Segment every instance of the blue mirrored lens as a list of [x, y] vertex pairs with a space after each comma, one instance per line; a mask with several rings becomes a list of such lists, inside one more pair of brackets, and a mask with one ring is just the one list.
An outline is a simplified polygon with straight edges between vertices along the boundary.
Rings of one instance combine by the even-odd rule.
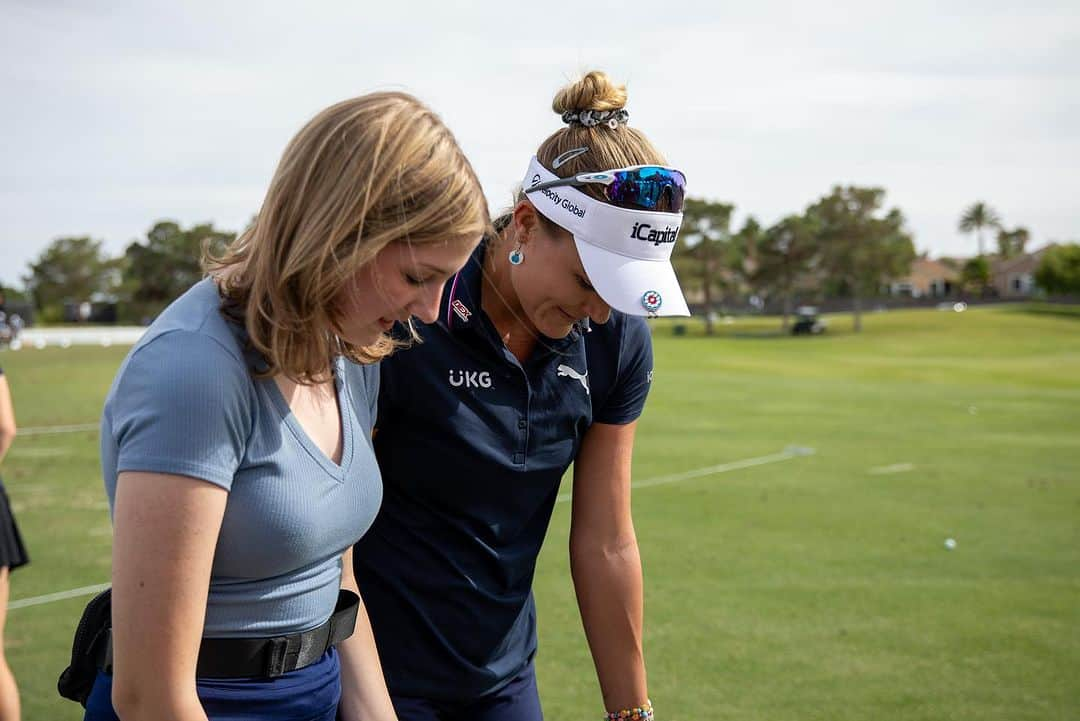
[[645, 167], [632, 170], [614, 172], [614, 181], [606, 187], [606, 196], [613, 204], [634, 209], [654, 210], [661, 209], [668, 212], [682, 212], [685, 193], [685, 176], [679, 171], [658, 167]]

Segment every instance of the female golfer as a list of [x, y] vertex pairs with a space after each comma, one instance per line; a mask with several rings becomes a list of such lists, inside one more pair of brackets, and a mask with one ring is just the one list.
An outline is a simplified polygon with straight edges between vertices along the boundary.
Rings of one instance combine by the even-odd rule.
[[383, 488], [370, 441], [378, 384], [377, 365], [396, 345], [386, 333], [396, 321], [435, 320], [444, 282], [463, 265], [489, 225], [485, 200], [473, 171], [447, 128], [428, 108], [403, 93], [376, 93], [335, 104], [312, 119], [286, 148], [257, 218], [229, 249], [209, 263], [210, 275], [165, 310], [123, 362], [105, 403], [102, 425], [102, 465], [114, 522], [111, 650], [87, 703], [87, 719], [274, 719], [333, 720], [337, 711], [344, 720], [394, 719], [366, 614], [352, 577], [349, 549], [368, 527], [380, 503]]
[[[10, 508], [3, 482], [0, 477], [0, 721], [18, 721], [20, 714], [19, 697], [15, 679], [6, 661], [3, 640], [9, 593], [9, 577], [12, 570], [28, 563], [29, 559]], [[8, 383], [2, 368], [0, 368], [0, 466], [14, 438], [16, 433], [16, 422]]]
[[528, 165], [514, 209], [495, 221], [497, 234], [481, 245], [443, 293], [438, 322], [421, 328], [422, 345], [383, 362], [375, 447], [385, 483], [384, 508], [353, 554], [356, 576], [365, 596], [394, 704], [401, 721], [534, 721], [542, 718], [532, 663], [537, 647], [535, 609], [530, 585], [564, 471], [574, 463], [570, 555], [580, 611], [608, 712], [618, 717], [651, 718], [642, 647], [642, 571], [630, 510], [630, 470], [636, 420], [642, 410], [652, 376], [651, 340], [643, 316], [689, 314], [669, 259], [680, 226], [685, 180], [628, 121], [625, 90], [597, 71], [557, 93], [553, 106], [567, 125], [544, 141]]

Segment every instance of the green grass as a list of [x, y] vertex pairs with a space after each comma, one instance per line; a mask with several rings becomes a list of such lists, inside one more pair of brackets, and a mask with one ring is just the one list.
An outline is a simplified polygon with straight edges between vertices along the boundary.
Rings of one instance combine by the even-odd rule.
[[[848, 316], [831, 317], [827, 335], [808, 339], [780, 336], [776, 319], [740, 319], [706, 339], [698, 322], [677, 338], [671, 320], [655, 324], [656, 372], [649, 408], [639, 424], [634, 477], [644, 479], [777, 452], [789, 444], [815, 448], [813, 455], [636, 491], [635, 520], [646, 573], [646, 646], [652, 698], [662, 719], [1070, 719], [1080, 717], [1080, 330], [1076, 314], [1005, 307], [962, 312], [908, 311], [865, 315], [863, 334], [853, 334]], [[34, 563], [12, 576], [13, 600], [100, 582], [108, 578], [108, 519], [98, 470], [96, 432], [19, 438], [3, 468]], [[535, 580], [540, 616], [539, 680], [546, 713], [550, 719], [596, 719], [602, 710], [569, 579], [567, 555], [568, 504], [558, 504]], [[124, 348], [11, 351], [0, 356], [11, 381], [22, 427], [93, 422]], [[82, 598], [10, 611], [7, 641], [10, 661], [21, 683], [26, 719], [79, 719], [78, 707], [55, 698], [55, 677], [66, 662], [72, 626], [86, 599]], [[958, 539], [956, 551], [943, 549], [947, 537]]]

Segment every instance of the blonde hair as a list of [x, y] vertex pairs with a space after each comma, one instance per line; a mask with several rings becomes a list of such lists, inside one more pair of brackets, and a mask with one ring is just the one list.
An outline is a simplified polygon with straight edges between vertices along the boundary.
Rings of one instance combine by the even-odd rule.
[[281, 373], [304, 384], [324, 380], [338, 354], [358, 363], [375, 363], [400, 345], [385, 334], [372, 346], [354, 346], [338, 336], [339, 319], [335, 300], [354, 274], [388, 244], [399, 240], [415, 244], [479, 239], [490, 227], [487, 206], [479, 181], [450, 131], [436, 114], [411, 95], [399, 92], [379, 92], [343, 101], [321, 111], [302, 128], [286, 147], [260, 210], [253, 222], [220, 257], [204, 251], [204, 267], [218, 279], [226, 315], [244, 323], [251, 346], [265, 357], [268, 367], [259, 376]]
[[[544, 167], [561, 178], [588, 172], [596, 172], [637, 165], [666, 165], [666, 160], [642, 132], [621, 122], [611, 129], [605, 122], [591, 127], [575, 124], [569, 125], [555, 132], [543, 141], [536, 152], [536, 157]], [[612, 111], [624, 109], [627, 103], [626, 85], [616, 85], [604, 71], [594, 70], [559, 90], [552, 101], [552, 110], [561, 117], [567, 112], [596, 111]], [[554, 160], [564, 153], [584, 147], [589, 150], [554, 168]], [[503, 212], [494, 222], [495, 229], [501, 232], [509, 225], [512, 213], [512, 209]], [[602, 191], [594, 187], [584, 186], [577, 189], [605, 202]], [[539, 213], [538, 220], [552, 232], [557, 232], [560, 227]], [[514, 205], [527, 198], [522, 190], [517, 190]]]
[[[541, 164], [562, 178], [582, 173], [608, 170], [636, 165], [666, 165], [665, 159], [642, 132], [621, 122], [613, 129], [603, 123], [592, 127], [574, 124], [558, 130], [541, 143], [536, 155]], [[552, 110], [561, 116], [566, 112], [597, 111], [623, 110], [627, 103], [626, 85], [616, 85], [605, 72], [594, 70], [558, 91], [552, 102]], [[587, 146], [588, 151], [553, 169], [553, 161], [564, 152]], [[581, 189], [602, 201], [604, 197], [597, 189], [586, 186]]]

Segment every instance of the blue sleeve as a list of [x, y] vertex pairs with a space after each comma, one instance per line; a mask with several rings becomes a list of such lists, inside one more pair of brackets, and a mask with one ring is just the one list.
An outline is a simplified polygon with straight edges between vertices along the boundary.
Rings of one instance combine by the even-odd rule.
[[[378, 363], [378, 411], [376, 427], [385, 426], [393, 422], [397, 414], [395, 411], [400, 408], [405, 401], [403, 394], [408, 390], [395, 380], [410, 366], [402, 357], [402, 353], [417, 354], [420, 349], [412, 346], [419, 345], [421, 341], [415, 341], [412, 333], [406, 325], [399, 321], [393, 327], [391, 334], [394, 339], [407, 344], [406, 348], [399, 348]], [[423, 335], [422, 325], [416, 330]], [[409, 356], [415, 360], [415, 355]]]
[[379, 372], [378, 395], [377, 401], [378, 411], [376, 426], [387, 424], [391, 420], [395, 406], [398, 401], [394, 396], [397, 386], [394, 382], [394, 370], [395, 362], [392, 356], [381, 361], [378, 366]]
[[375, 364], [365, 365], [363, 369], [366, 389], [370, 423], [366, 431], [369, 437], [377, 424], [380, 392], [380, 363]]
[[650, 330], [644, 319], [626, 315], [623, 331], [620, 335], [620, 345], [615, 382], [602, 408], [594, 410], [594, 422], [620, 425], [629, 423], [637, 419], [642, 413], [651, 384], [653, 369], [653, 356]]
[[136, 350], [123, 367], [106, 411], [117, 450], [117, 472], [136, 471], [166, 473], [194, 477], [228, 489], [243, 458], [253, 422], [254, 386], [243, 362], [209, 336], [189, 331], [172, 331], [156, 338]]

